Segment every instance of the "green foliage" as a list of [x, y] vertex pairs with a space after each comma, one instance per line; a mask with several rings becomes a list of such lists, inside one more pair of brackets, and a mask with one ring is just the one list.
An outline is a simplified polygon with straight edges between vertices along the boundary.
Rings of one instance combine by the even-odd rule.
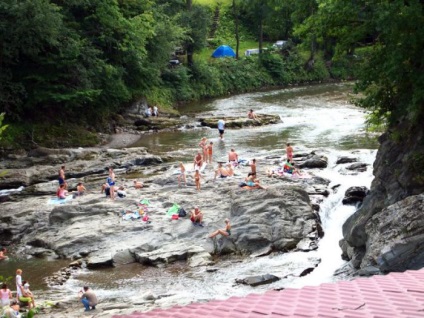
[[4, 124], [3, 123], [4, 118], [5, 114], [6, 113], [0, 113], [0, 141], [2, 138], [2, 136], [5, 130], [7, 129], [8, 125]]

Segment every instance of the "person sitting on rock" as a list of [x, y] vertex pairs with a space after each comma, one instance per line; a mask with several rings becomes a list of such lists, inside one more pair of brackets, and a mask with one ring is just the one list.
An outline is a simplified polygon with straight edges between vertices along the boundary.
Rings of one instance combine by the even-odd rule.
[[295, 168], [294, 167], [291, 163], [289, 159], [287, 159], [286, 163], [285, 163], [283, 168], [284, 172], [291, 174], [293, 174]]
[[19, 297], [19, 301], [23, 303], [27, 303], [29, 308], [35, 308], [35, 304], [34, 297], [33, 293], [29, 290], [29, 286], [30, 286], [28, 281], [23, 281], [21, 286], [19, 286], [21, 290], [22, 296]]
[[227, 217], [224, 221], [226, 225], [224, 229], [219, 229], [215, 231], [209, 235], [209, 238], [213, 238], [220, 234], [227, 237], [231, 235], [231, 226], [230, 222], [228, 218]]
[[15, 299], [13, 299], [12, 301], [11, 299], [10, 306], [5, 308], [3, 312], [3, 316], [6, 318], [17, 318], [21, 317], [21, 315], [19, 311], [20, 309], [19, 301]]
[[228, 155], [228, 159], [229, 163], [231, 163], [233, 166], [237, 166], [238, 164], [238, 155], [233, 148], [232, 148]]
[[266, 190], [267, 188], [261, 185], [260, 184], [259, 179], [255, 179], [254, 176], [250, 175], [245, 180], [247, 186], [251, 188], [257, 188], [264, 189]]
[[259, 120], [257, 116], [254, 112], [253, 109], [249, 109], [251, 110], [249, 111], [247, 116], [248, 116], [249, 119], [254, 120], [259, 122]]
[[135, 189], [139, 189], [143, 188], [143, 183], [139, 181], [135, 180], [134, 179], [133, 185], [134, 183], [134, 187]]
[[85, 286], [84, 285], [83, 290], [80, 291], [78, 295], [80, 300], [83, 304], [85, 308], [85, 311], [90, 311], [90, 306], [92, 311], [93, 310], [97, 309], [95, 307], [98, 303], [96, 294], [87, 286]]
[[198, 206], [196, 206], [190, 213], [190, 220], [191, 220], [193, 225], [196, 225], [203, 226], [202, 222], [203, 220], [203, 214], [200, 210]]
[[81, 196], [85, 193], [86, 189], [82, 182], [79, 182], [77, 186], [77, 191], [73, 193], [73, 198], [76, 198], [77, 196]]
[[3, 283], [1, 288], [0, 291], [0, 306], [2, 307], [11, 305], [10, 304], [10, 300], [12, 297], [12, 293], [8, 287], [7, 284]]
[[221, 178], [226, 178], [233, 175], [234, 174], [232, 169], [230, 170], [223, 167], [222, 163], [219, 163], [218, 166], [217, 170], [215, 170], [215, 175], [214, 180], [216, 180], [216, 177], [219, 176]]
[[68, 196], [68, 192], [65, 188], [65, 184], [61, 184], [57, 190], [56, 195], [59, 199], [66, 199], [67, 194]]

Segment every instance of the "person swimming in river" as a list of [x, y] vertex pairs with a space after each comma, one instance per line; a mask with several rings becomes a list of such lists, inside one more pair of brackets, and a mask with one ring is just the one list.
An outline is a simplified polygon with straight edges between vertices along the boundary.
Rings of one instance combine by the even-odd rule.
[[223, 236], [227, 237], [231, 235], [231, 226], [230, 222], [228, 218], [227, 218], [224, 220], [225, 224], [226, 224], [224, 229], [219, 229], [215, 231], [209, 235], [209, 238], [213, 238], [220, 234]]

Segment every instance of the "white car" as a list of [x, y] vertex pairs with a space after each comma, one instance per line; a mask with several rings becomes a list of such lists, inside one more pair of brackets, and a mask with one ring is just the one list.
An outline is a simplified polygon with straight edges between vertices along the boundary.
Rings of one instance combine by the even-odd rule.
[[273, 44], [274, 49], [275, 48], [279, 48], [280, 49], [284, 47], [287, 43], [287, 41], [281, 40], [277, 41]]

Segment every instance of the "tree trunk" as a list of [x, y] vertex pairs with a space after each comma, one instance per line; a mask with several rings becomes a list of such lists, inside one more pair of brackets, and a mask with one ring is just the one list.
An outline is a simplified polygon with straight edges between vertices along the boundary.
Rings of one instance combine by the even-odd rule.
[[259, 28], [259, 54], [262, 54], [263, 48], [263, 20], [261, 17]]
[[233, 15], [235, 22], [235, 29], [236, 47], [236, 58], [238, 61], [239, 57], [239, 21], [238, 14], [236, 6], [236, 0], [233, 0]]

